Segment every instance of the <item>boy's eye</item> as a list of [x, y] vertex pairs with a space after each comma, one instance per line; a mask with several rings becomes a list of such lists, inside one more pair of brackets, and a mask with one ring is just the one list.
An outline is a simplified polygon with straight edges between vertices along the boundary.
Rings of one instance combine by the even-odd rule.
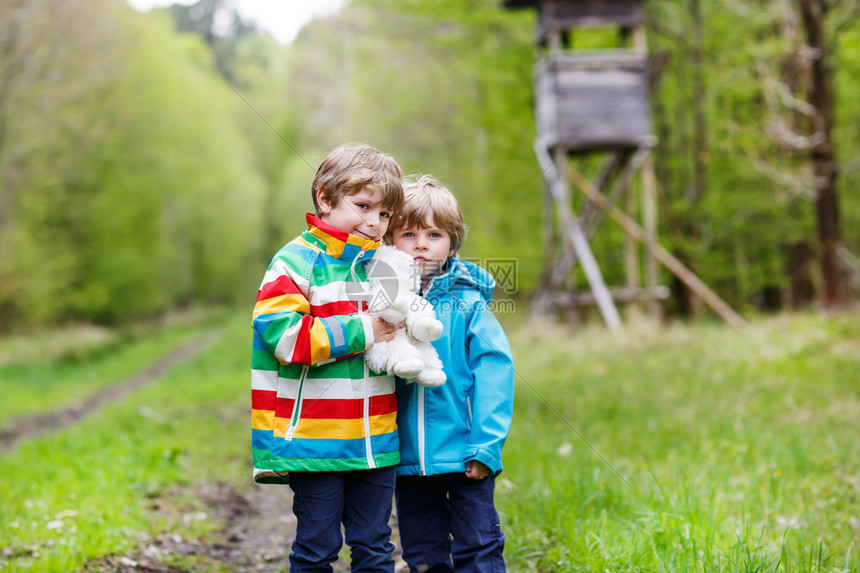
[[381, 212], [380, 215], [381, 217], [386, 218], [390, 218], [390, 213], [386, 212]]
[[368, 208], [368, 205], [365, 203], [359, 203], [356, 205], [360, 208], [364, 209]]
[[410, 232], [406, 232], [402, 234], [402, 237], [407, 238], [412, 238], [414, 235], [414, 233]]
[[432, 232], [431, 234], [430, 232], [430, 237], [433, 238], [440, 238], [441, 236], [441, 234], [440, 233]]

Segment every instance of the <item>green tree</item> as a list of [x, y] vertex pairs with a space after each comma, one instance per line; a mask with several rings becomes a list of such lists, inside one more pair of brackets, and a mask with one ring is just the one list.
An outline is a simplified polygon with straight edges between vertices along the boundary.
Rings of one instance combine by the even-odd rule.
[[12, 216], [3, 231], [7, 247], [0, 252], [0, 310], [4, 327], [35, 326], [75, 319], [121, 322], [160, 312], [188, 302], [229, 300], [252, 292], [249, 267], [254, 261], [263, 184], [253, 167], [248, 147], [236, 120], [237, 100], [215, 73], [211, 54], [203, 42], [191, 36], [177, 37], [163, 15], [142, 15], [107, 0], [89, 2], [27, 2], [29, 26], [22, 28], [18, 53], [30, 75], [16, 76], [8, 106], [9, 145], [2, 150], [2, 175]]
[[299, 140], [307, 151], [306, 158], [313, 167], [330, 148], [347, 141], [365, 141], [393, 154], [407, 173], [431, 173], [448, 184], [461, 201], [470, 230], [463, 256], [487, 258], [518, 258], [521, 268], [522, 288], [531, 288], [540, 269], [540, 184], [537, 163], [531, 151], [534, 132], [531, 77], [534, 56], [531, 43], [533, 14], [504, 12], [496, 2], [413, 2], [359, 1], [328, 21], [313, 23], [301, 33], [291, 51], [290, 101], [295, 102], [294, 113], [302, 119]]

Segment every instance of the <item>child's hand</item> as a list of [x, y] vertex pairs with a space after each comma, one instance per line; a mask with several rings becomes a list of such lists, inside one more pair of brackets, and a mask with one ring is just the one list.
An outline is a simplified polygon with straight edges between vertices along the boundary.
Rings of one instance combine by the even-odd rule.
[[378, 342], [389, 341], [393, 339], [397, 331], [404, 326], [402, 323], [396, 324], [391, 324], [379, 318], [380, 317], [371, 316], [374, 336], [374, 342]]
[[490, 471], [486, 465], [476, 460], [472, 460], [467, 462], [466, 463], [466, 470], [465, 474], [467, 478], [478, 480], [483, 479], [489, 475]]

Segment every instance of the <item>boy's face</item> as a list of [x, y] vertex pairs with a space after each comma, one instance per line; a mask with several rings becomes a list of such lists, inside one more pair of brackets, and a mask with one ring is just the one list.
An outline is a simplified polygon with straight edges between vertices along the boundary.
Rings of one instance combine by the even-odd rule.
[[346, 232], [363, 238], [376, 241], [380, 240], [387, 230], [390, 219], [390, 212], [382, 205], [383, 191], [377, 187], [367, 186], [353, 194], [343, 196], [334, 208], [323, 196], [322, 190], [318, 192], [317, 196], [321, 220], [326, 223]]
[[439, 274], [442, 270], [447, 260], [455, 252], [452, 248], [449, 232], [435, 226], [433, 221], [428, 218], [423, 226], [405, 227], [399, 229], [394, 233], [393, 240], [394, 246], [412, 256], [418, 264], [420, 275], [425, 281]]

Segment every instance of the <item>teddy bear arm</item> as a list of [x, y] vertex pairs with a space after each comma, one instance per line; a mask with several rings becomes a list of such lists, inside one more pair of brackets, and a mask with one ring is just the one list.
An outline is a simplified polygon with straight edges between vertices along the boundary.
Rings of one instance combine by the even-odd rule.
[[392, 341], [389, 349], [391, 356], [390, 362], [391, 372], [403, 378], [408, 379], [414, 378], [425, 369], [424, 361], [419, 350], [412, 342], [404, 331], [401, 329]]
[[426, 367], [430, 369], [436, 369], [441, 370], [443, 366], [441, 359], [440, 359], [436, 350], [430, 342], [419, 342], [415, 345]]
[[[418, 309], [411, 311], [406, 320], [406, 325], [407, 329], [413, 337], [421, 341], [426, 342], [432, 341], [437, 339], [441, 336], [443, 329], [443, 325], [437, 318], [432, 306], [428, 304], [429, 305], [413, 307]], [[422, 300], [421, 297], [415, 297]]]

